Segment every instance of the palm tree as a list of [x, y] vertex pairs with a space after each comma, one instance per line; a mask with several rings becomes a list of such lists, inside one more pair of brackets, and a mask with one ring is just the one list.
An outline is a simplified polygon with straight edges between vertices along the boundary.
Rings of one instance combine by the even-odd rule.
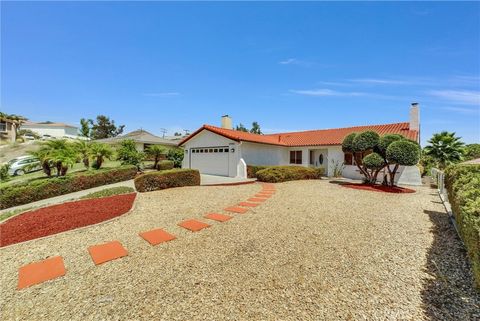
[[163, 146], [155, 145], [150, 145], [146, 150], [146, 154], [149, 156], [154, 158], [154, 164], [153, 168], [157, 170], [157, 166], [160, 160], [161, 155], [164, 155], [165, 153], [165, 148], [161, 147]]
[[463, 157], [463, 148], [464, 144], [461, 140], [461, 137], [456, 137], [454, 132], [451, 133], [446, 131], [441, 132], [433, 135], [431, 139], [427, 142], [430, 144], [426, 146], [424, 150], [426, 155], [431, 156], [437, 163], [440, 169], [443, 169], [449, 165], [461, 161]]
[[87, 141], [83, 140], [77, 140], [74, 144], [75, 149], [78, 153], [86, 169], [88, 169], [90, 165], [89, 156], [90, 158], [90, 145]]
[[48, 149], [44, 148], [41, 148], [40, 150], [34, 151], [29, 152], [29, 154], [39, 159], [43, 171], [49, 178], [51, 175], [51, 158]]
[[101, 166], [105, 158], [110, 159], [111, 159], [113, 155], [113, 151], [111, 147], [109, 145], [101, 143], [92, 143], [90, 146], [90, 155], [95, 158], [94, 159], [94, 164], [91, 166], [96, 169], [100, 169]]
[[71, 167], [76, 163], [78, 158], [78, 154], [71, 144], [67, 144], [65, 148], [61, 149], [57, 149], [52, 151], [51, 157], [57, 168], [57, 176], [65, 176], [67, 172], [69, 167]]
[[78, 153], [73, 147], [73, 145], [65, 140], [52, 140], [44, 143], [42, 149], [44, 149], [48, 155], [49, 160], [53, 163], [57, 171], [57, 176], [65, 176], [67, 172], [69, 166], [73, 166], [76, 162], [78, 158]]

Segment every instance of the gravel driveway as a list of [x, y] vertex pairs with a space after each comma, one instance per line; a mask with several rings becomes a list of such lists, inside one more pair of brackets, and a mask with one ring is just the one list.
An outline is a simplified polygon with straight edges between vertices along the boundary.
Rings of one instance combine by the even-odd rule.
[[[416, 194], [389, 194], [349, 189], [324, 180], [290, 182], [276, 185], [277, 193], [263, 204], [222, 224], [202, 219], [213, 226], [194, 234], [175, 225], [184, 219], [202, 217], [205, 213], [222, 209], [245, 200], [261, 189], [259, 184], [224, 187], [189, 187], [139, 194], [133, 211], [111, 222], [1, 249], [1, 311], [3, 320], [300, 320], [475, 320], [480, 319], [479, 295], [472, 289], [470, 268], [465, 258], [465, 253], [450, 224], [438, 197], [431, 188], [419, 187]], [[22, 265], [54, 255], [62, 255], [68, 272], [64, 277], [19, 291], [16, 290], [17, 270]], [[86, 250], [88, 246], [112, 240], [119, 240], [130, 253], [127, 257], [98, 266], [94, 265]], [[147, 244], [137, 233], [161, 226], [179, 239], [154, 247]]]

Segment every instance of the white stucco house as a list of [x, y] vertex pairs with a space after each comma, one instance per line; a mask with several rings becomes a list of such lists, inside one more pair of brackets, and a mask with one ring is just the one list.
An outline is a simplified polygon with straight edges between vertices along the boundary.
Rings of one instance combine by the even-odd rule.
[[[353, 164], [353, 156], [343, 152], [341, 145], [345, 136], [351, 133], [369, 130], [376, 131], [379, 135], [392, 134], [399, 134], [409, 139], [419, 142], [420, 136], [419, 109], [418, 104], [413, 103], [410, 110], [410, 118], [409, 122], [317, 130], [260, 135], [233, 130], [231, 118], [227, 116], [222, 116], [222, 127], [204, 125], [179, 143], [185, 152], [183, 168], [198, 169], [201, 173], [215, 175], [245, 178], [247, 174], [246, 165], [289, 165], [319, 167], [323, 167], [327, 176], [333, 176], [335, 166], [344, 165], [342, 175], [347, 178], [358, 179], [362, 178], [357, 166]], [[405, 167], [401, 166], [397, 175], [397, 184], [421, 185], [421, 180], [419, 169], [415, 166]]]
[[21, 129], [27, 129], [32, 131], [36, 133], [40, 136], [48, 136], [56, 138], [70, 138], [75, 139], [79, 138], [78, 131], [78, 127], [71, 125], [63, 123], [51, 122], [38, 122], [26, 121], [21, 124]]

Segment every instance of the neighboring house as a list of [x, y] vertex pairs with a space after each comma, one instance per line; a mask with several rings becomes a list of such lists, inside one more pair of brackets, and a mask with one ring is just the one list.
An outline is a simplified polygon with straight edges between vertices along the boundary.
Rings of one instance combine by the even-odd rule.
[[2, 119], [4, 118], [0, 119], [0, 141], [11, 142], [15, 142], [16, 140], [16, 132], [17, 122], [9, 119]]
[[123, 140], [130, 139], [134, 141], [136, 145], [136, 149], [139, 151], [143, 151], [147, 149], [151, 145], [160, 145], [169, 148], [176, 147], [180, 140], [180, 138], [172, 139], [161, 138], [146, 131], [141, 129], [130, 132], [127, 134], [111, 138], [96, 140], [98, 142], [106, 143], [112, 145], [119, 145]]
[[[261, 135], [232, 130], [230, 117], [222, 116], [222, 127], [205, 125], [180, 142], [179, 145], [186, 151], [182, 167], [198, 169], [201, 173], [233, 177], [246, 177], [246, 165], [294, 165], [310, 167], [323, 167], [327, 176], [332, 176], [336, 165], [345, 164], [342, 174], [345, 178], [361, 179], [362, 177], [358, 169], [354, 164], [352, 155], [343, 153], [341, 144], [344, 138], [351, 133], [369, 130], [376, 131], [379, 135], [392, 134], [400, 134], [409, 139], [419, 142], [419, 135], [420, 129], [418, 104], [414, 103], [411, 107], [410, 114], [410, 122], [379, 125], [360, 126], [344, 128], [317, 130]], [[416, 166], [405, 167], [401, 166], [397, 175], [397, 182], [401, 184], [421, 184], [420, 172]]]
[[63, 123], [48, 122], [36, 122], [26, 121], [21, 124], [21, 129], [31, 130], [40, 136], [52, 137], [57, 138], [71, 138], [73, 139], [80, 138], [78, 134], [78, 127], [77, 127]]

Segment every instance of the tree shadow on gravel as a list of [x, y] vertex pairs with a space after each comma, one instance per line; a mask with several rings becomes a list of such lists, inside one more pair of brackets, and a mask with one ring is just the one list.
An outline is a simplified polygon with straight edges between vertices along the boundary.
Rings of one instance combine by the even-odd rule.
[[465, 320], [480, 320], [480, 293], [475, 290], [473, 282], [473, 277], [471, 268], [466, 251], [453, 226], [449, 219], [448, 214], [443, 212], [424, 210], [424, 213], [428, 215], [433, 224], [432, 231], [434, 239], [432, 245], [428, 251], [427, 256], [427, 264], [424, 270], [433, 277], [426, 279], [422, 293], [423, 308], [427, 316], [431, 320], [450, 320], [454, 321]]

